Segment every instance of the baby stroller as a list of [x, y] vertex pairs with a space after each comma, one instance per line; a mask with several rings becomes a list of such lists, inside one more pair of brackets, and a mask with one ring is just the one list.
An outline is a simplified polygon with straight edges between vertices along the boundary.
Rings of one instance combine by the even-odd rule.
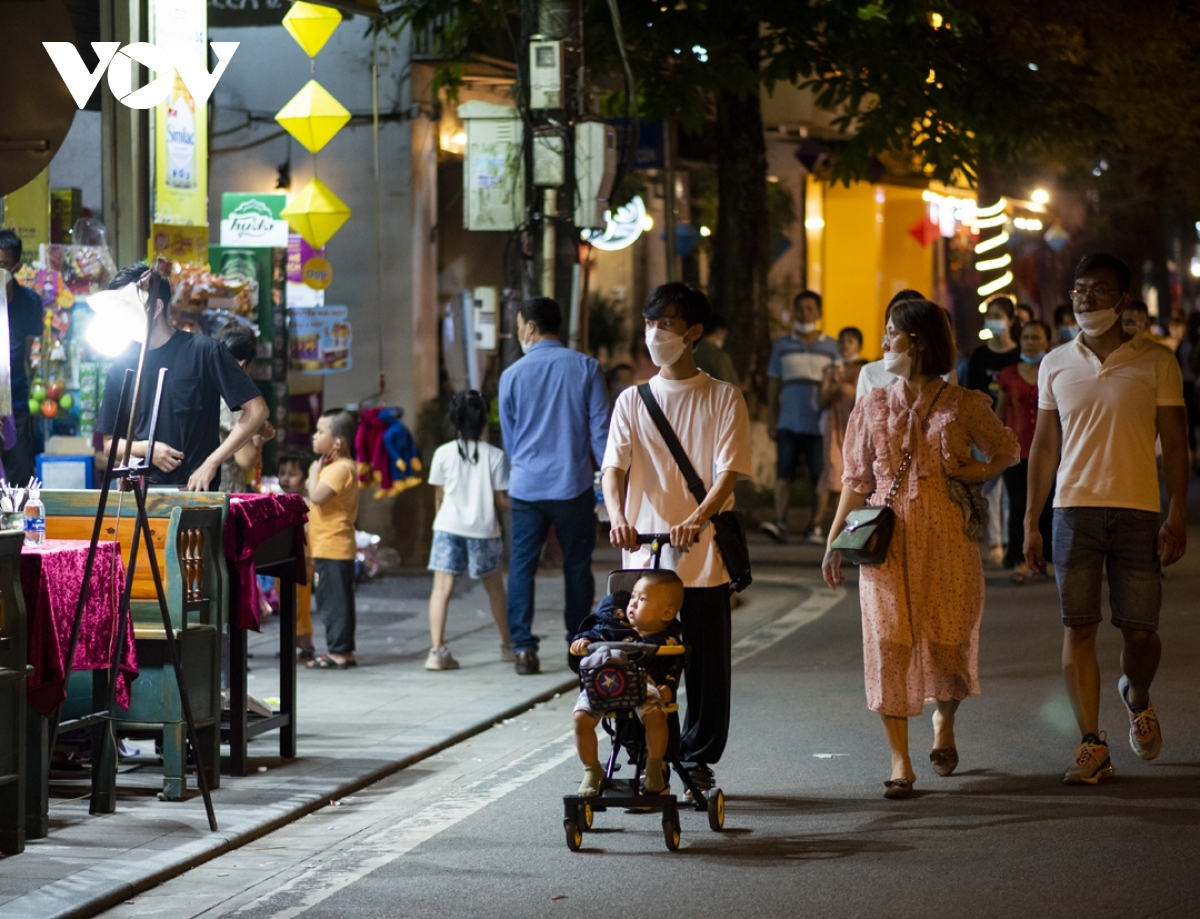
[[[587, 652], [604, 647], [624, 652], [626, 664], [612, 662], [593, 668], [580, 668], [581, 681], [594, 710], [604, 713], [600, 724], [613, 741], [598, 795], [590, 797], [564, 795], [564, 829], [568, 848], [572, 851], [580, 850], [584, 831], [592, 829], [594, 813], [614, 808], [661, 813], [664, 838], [669, 851], [677, 850], [680, 840], [679, 808], [688, 808], [707, 813], [709, 826], [715, 832], [723, 829], [726, 802], [721, 788], [701, 790], [680, 763], [678, 755], [677, 718], [671, 718], [671, 738], [664, 759], [692, 796], [690, 800], [677, 798], [673, 793], [649, 794], [642, 790], [641, 779], [647, 755], [644, 731], [635, 711], [646, 700], [646, 680], [643, 665], [653, 655], [686, 654], [683, 646], [663, 646], [633, 642], [593, 642]], [[608, 579], [608, 593], [632, 589], [644, 569], [624, 569], [611, 572]], [[639, 534], [638, 543], [651, 546], [654, 569], [659, 567], [661, 552], [669, 542], [669, 534]], [[622, 768], [618, 760], [623, 749], [634, 772], [628, 780], [613, 777]], [[676, 702], [664, 706], [669, 715], [678, 711]]]

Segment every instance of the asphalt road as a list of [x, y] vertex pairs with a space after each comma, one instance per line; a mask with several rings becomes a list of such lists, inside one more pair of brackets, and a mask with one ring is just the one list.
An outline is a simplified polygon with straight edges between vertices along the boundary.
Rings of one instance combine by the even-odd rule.
[[881, 727], [863, 700], [857, 595], [852, 589], [837, 599], [815, 585], [815, 567], [776, 570], [814, 589], [804, 605], [743, 639], [735, 655], [733, 729], [717, 776], [729, 799], [725, 832], [711, 832], [703, 814], [684, 813], [680, 851], [667, 852], [656, 815], [600, 813], [579, 854], [566, 850], [560, 796], [574, 792], [580, 775], [569, 736], [571, 699], [562, 697], [104, 914], [111, 918], [236, 916], [240, 919], [375, 917], [709, 916], [924, 917], [1200, 917], [1200, 682], [1200, 550], [1166, 580], [1163, 665], [1152, 694], [1165, 731], [1162, 758], [1145, 764], [1128, 748], [1126, 720], [1116, 694], [1118, 632], [1101, 630], [1102, 726], [1108, 731], [1117, 777], [1094, 788], [1059, 784], [1078, 739], [1060, 677], [1056, 594], [1050, 581], [1011, 586], [1001, 572], [990, 573], [981, 651], [982, 697], [964, 702], [957, 725], [961, 770], [951, 778], [937, 778], [924, 757], [933, 737], [927, 716], [912, 723], [916, 794], [905, 802], [880, 797], [889, 762]]

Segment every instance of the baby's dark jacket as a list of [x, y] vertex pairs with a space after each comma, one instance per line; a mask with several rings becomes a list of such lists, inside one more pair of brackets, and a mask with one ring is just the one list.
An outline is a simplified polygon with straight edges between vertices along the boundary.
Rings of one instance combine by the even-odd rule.
[[[579, 639], [585, 639], [592, 642], [603, 641], [633, 641], [655, 645], [682, 644], [682, 628], [677, 618], [667, 623], [663, 631], [642, 636], [624, 619], [623, 612], [629, 601], [629, 592], [619, 591], [602, 599], [594, 613], [583, 620], [580, 632], [571, 638], [571, 643]], [[642, 664], [655, 685], [670, 687], [673, 699], [677, 694], [679, 678], [684, 666], [684, 655], [648, 657]], [[578, 673], [581, 658], [569, 654], [569, 666]]]

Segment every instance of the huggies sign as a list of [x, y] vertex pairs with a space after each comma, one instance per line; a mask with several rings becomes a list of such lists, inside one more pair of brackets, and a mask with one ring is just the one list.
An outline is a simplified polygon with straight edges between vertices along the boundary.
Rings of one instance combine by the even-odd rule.
[[[109, 87], [115, 97], [130, 109], [149, 109], [169, 100], [177, 73], [198, 107], [206, 104], [240, 43], [236, 42], [211, 42], [210, 46], [217, 61], [216, 69], [210, 73], [205, 60], [192, 48], [185, 46], [161, 46], [147, 42], [135, 42], [122, 48], [120, 42], [91, 42], [99, 61], [95, 70], [89, 71], [75, 45], [69, 42], [43, 42], [44, 47], [80, 109], [84, 108], [107, 69]], [[135, 90], [133, 86], [133, 68], [135, 63], [145, 66], [157, 76], [150, 83]]]

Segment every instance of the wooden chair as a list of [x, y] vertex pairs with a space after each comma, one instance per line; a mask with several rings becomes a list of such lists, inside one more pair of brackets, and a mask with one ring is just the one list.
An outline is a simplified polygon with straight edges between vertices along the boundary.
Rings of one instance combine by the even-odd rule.
[[[198, 768], [205, 768], [210, 789], [220, 786], [221, 635], [228, 603], [228, 586], [222, 546], [223, 524], [227, 499], [222, 493], [152, 492], [147, 496], [147, 511], [164, 586], [170, 619], [176, 637], [200, 745]], [[130, 710], [114, 709], [115, 732], [126, 735], [162, 734], [163, 786], [160, 797], [167, 800], [182, 798], [186, 791], [186, 733], [178, 686], [168, 654], [165, 631], [146, 552], [140, 550], [132, 585], [131, 607], [140, 674], [132, 684]], [[99, 491], [44, 491], [48, 538], [91, 539]], [[118, 530], [115, 513], [119, 497], [115, 491], [110, 497], [100, 538], [121, 541], [123, 559], [127, 560], [136, 518], [128, 495]], [[64, 706], [63, 722], [94, 710], [92, 675], [73, 674]], [[115, 810], [115, 775], [112, 801], [104, 800], [101, 812]]]
[[26, 614], [20, 582], [20, 554], [25, 535], [21, 532], [0, 532], [0, 853], [10, 855], [22, 853], [25, 846], [25, 791], [26, 673], [27, 633]]

